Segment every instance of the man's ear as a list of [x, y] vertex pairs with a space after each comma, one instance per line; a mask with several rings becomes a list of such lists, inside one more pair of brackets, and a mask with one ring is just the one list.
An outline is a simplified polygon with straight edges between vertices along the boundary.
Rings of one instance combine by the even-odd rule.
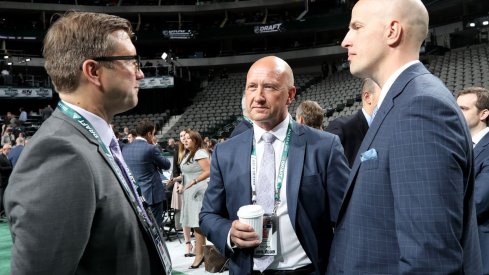
[[400, 44], [403, 34], [403, 30], [402, 26], [400, 22], [396, 20], [392, 20], [389, 24], [386, 31], [386, 36], [387, 42], [389, 46], [394, 46]]
[[480, 121], [485, 121], [489, 115], [489, 110], [487, 109], [485, 109], [481, 111], [479, 117]]
[[294, 87], [290, 87], [292, 88], [289, 88], [288, 92], [288, 96], [287, 105], [289, 105], [294, 101], [296, 93], [296, 88]]
[[304, 117], [300, 116], [298, 116], [297, 119], [297, 123], [301, 124], [305, 124], [305, 122]]
[[85, 60], [82, 65], [82, 73], [85, 79], [89, 82], [95, 85], [99, 86], [101, 85], [100, 80], [100, 71], [101, 67], [99, 63], [93, 60]]

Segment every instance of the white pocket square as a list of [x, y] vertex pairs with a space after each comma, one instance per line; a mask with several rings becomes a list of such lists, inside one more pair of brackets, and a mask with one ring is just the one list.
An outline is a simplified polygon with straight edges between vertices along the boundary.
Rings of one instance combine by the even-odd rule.
[[361, 162], [363, 162], [369, 160], [377, 159], [377, 153], [376, 149], [372, 148], [373, 149], [369, 149], [369, 150], [362, 153], [361, 154]]

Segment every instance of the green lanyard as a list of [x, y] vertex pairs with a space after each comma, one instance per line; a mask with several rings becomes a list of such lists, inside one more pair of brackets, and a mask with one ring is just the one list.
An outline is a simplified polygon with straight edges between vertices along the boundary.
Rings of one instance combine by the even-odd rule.
[[[117, 164], [114, 159], [110, 151], [101, 139], [99, 135], [89, 121], [80, 114], [67, 105], [63, 102], [59, 100], [58, 108], [67, 116], [75, 121], [79, 124], [84, 128], [96, 139], [103, 151], [106, 156], [109, 160], [111, 166], [116, 173], [117, 177], [122, 183], [127, 192], [133, 193], [128, 185], [127, 181], [122, 173], [121, 168]], [[136, 191], [137, 193], [133, 195], [135, 196], [140, 194], [139, 187], [136, 182], [130, 171], [126, 171], [130, 182], [132, 184], [136, 187]], [[136, 201], [133, 202], [138, 205], [140, 204]], [[142, 196], [139, 197], [144, 201]], [[139, 206], [142, 207], [142, 205]]]
[[[280, 194], [284, 177], [287, 158], [288, 158], [289, 147], [291, 138], [292, 123], [289, 119], [289, 124], [287, 130], [286, 137], [284, 142], [284, 146], [281, 157], [274, 196], [274, 202], [275, 200], [274, 209], [274, 214], [276, 214], [277, 208], [281, 201]], [[256, 205], [256, 173], [257, 169], [256, 152], [256, 142], [254, 139], [252, 148], [251, 159], [251, 171], [252, 199], [252, 203]]]

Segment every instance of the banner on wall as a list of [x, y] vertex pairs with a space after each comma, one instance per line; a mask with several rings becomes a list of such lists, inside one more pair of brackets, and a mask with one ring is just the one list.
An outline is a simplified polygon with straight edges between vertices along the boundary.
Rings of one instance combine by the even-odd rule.
[[194, 38], [197, 33], [195, 31], [191, 30], [163, 30], [163, 36], [168, 39], [189, 39]]
[[286, 30], [283, 27], [283, 23], [277, 23], [275, 24], [263, 25], [259, 25], [254, 27], [254, 33], [257, 34], [264, 34], [269, 33], [282, 32]]
[[164, 88], [166, 88], [174, 87], [174, 77], [172, 76], [160, 76], [158, 77], [148, 77], [143, 79], [139, 81], [139, 88], [142, 89]]
[[23, 99], [48, 98], [52, 98], [52, 92], [53, 92], [51, 88], [24, 88], [2, 87], [4, 88], [0, 88], [0, 97], [3, 98], [12, 98], [17, 99], [15, 98]]

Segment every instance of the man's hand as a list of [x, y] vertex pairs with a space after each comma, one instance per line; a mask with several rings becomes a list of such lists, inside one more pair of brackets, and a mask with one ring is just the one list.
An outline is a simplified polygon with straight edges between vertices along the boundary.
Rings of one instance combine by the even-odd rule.
[[230, 238], [232, 243], [238, 248], [246, 248], [259, 246], [260, 242], [258, 238], [258, 234], [254, 230], [251, 225], [245, 224], [238, 221], [240, 220], [235, 220], [232, 224], [230, 232]]

